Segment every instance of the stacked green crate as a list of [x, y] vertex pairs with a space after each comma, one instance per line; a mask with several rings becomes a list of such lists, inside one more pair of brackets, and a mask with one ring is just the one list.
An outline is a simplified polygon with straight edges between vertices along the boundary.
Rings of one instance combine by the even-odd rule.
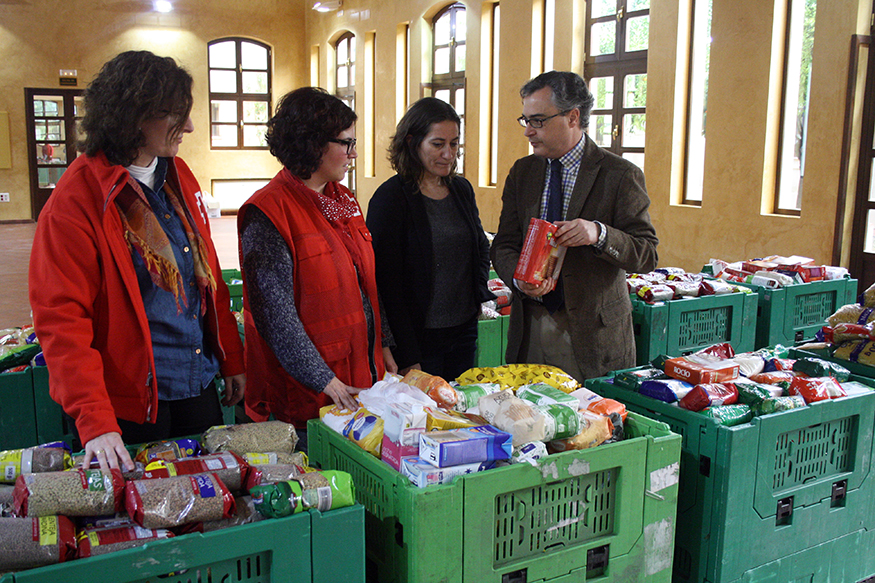
[[536, 581], [557, 583], [588, 580], [657, 582], [670, 580], [675, 523], [680, 439], [663, 424], [631, 413], [626, 421], [627, 440], [587, 450], [551, 455], [534, 465], [517, 464], [458, 477], [452, 483], [416, 489], [407, 478], [315, 419], [308, 424], [310, 462], [323, 468], [343, 470], [353, 475], [357, 500], [366, 507], [367, 555], [375, 563], [380, 583], [490, 583]]
[[241, 271], [237, 269], [222, 269], [222, 277], [228, 287], [231, 299], [231, 310], [240, 312], [243, 308], [243, 288]]
[[710, 418], [614, 385], [612, 377], [587, 380], [586, 386], [602, 396], [622, 401], [630, 410], [664, 422], [683, 437], [681, 460], [673, 582], [678, 583], [719, 583], [804, 581], [808, 583], [857, 582], [875, 573], [875, 553], [858, 551], [875, 546], [875, 482], [873, 478], [873, 435], [875, 431], [875, 392], [811, 404], [807, 407], [756, 418], [746, 425], [723, 427]]
[[650, 304], [633, 298], [632, 303], [633, 325], [636, 343], [636, 363], [641, 366], [661, 354], [687, 354], [714, 344], [730, 342], [738, 353], [755, 350], [755, 328], [757, 312], [757, 294], [737, 293], [704, 296], [695, 298], [683, 298]]
[[758, 297], [758, 312], [756, 320], [756, 348], [768, 347], [780, 344], [787, 346], [812, 338], [826, 322], [826, 318], [833, 314], [842, 306], [856, 302], [858, 280], [845, 278], [837, 280], [819, 281], [792, 285], [774, 289], [748, 284], [738, 284], [756, 290]]
[[9, 573], [0, 578], [0, 583], [51, 583], [81, 581], [92, 583], [142, 583], [153, 582], [172, 583], [211, 582], [260, 583], [269, 581], [295, 583], [364, 583], [364, 509], [359, 504], [322, 513], [315, 510], [279, 519], [270, 519], [206, 533], [192, 533], [148, 543], [140, 547], [30, 570]]
[[37, 425], [34, 404], [33, 370], [29, 367], [22, 372], [7, 372], [0, 375], [0, 450], [19, 449], [33, 446], [37, 444]]

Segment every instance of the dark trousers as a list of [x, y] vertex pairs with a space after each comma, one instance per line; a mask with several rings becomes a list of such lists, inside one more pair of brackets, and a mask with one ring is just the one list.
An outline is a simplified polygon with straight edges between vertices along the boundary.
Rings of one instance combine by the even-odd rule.
[[[140, 424], [121, 419], [117, 419], [125, 444], [132, 445], [190, 436], [199, 435], [212, 426], [225, 424], [224, 423], [215, 380], [202, 390], [201, 394], [195, 397], [171, 401], [159, 400], [156, 423], [147, 423]], [[74, 430], [75, 439], [79, 441], [78, 431]]]
[[423, 371], [433, 375], [439, 376], [448, 381], [454, 380], [464, 372], [474, 366], [478, 328], [476, 317], [461, 325], [449, 328], [425, 329], [421, 345], [422, 360], [420, 364]]

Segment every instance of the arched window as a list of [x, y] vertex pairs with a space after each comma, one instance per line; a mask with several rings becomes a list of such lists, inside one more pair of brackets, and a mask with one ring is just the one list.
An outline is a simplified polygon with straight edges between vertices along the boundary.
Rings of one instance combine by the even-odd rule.
[[465, 111], [466, 27], [466, 7], [459, 2], [447, 7], [437, 14], [433, 22], [433, 62], [432, 95], [452, 105], [462, 120], [460, 136], [460, 156], [458, 168], [460, 173], [464, 171]]
[[[345, 32], [334, 45], [336, 58], [335, 79], [335, 95], [347, 104], [351, 109], [355, 110], [355, 35], [351, 32]], [[341, 183], [355, 193], [356, 178], [355, 160], [351, 159], [349, 169]]]
[[271, 74], [271, 50], [266, 44], [244, 38], [224, 38], [209, 42], [208, 50], [211, 149], [266, 149], [265, 136], [268, 120], [270, 116], [272, 83]]

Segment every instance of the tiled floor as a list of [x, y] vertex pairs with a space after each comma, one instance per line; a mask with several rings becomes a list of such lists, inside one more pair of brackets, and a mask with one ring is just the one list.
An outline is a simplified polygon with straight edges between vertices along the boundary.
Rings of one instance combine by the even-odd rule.
[[[36, 223], [9, 223], [0, 225], [0, 239], [3, 243], [0, 247], [0, 280], [4, 289], [0, 293], [0, 329], [22, 326], [28, 324], [32, 321], [28, 299], [27, 282], [27, 275], [33, 238], [36, 227]], [[235, 215], [211, 219], [212, 236], [216, 246], [222, 268], [239, 268], [238, 247]]]

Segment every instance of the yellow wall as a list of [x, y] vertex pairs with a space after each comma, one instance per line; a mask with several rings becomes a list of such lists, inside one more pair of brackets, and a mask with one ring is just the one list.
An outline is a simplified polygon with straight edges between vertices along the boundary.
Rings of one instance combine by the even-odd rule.
[[258, 177], [271, 178], [281, 167], [267, 151], [240, 153], [210, 150], [207, 66], [207, 42], [225, 36], [246, 36], [265, 42], [273, 48], [274, 64], [273, 88], [275, 97], [307, 82], [308, 68], [305, 59], [305, 47], [297, 30], [302, 22], [305, 2], [301, 0], [211, 0], [199, 2], [177, 2], [177, 10], [165, 16], [143, 10], [150, 2], [66, 0], [42, 0], [28, 3], [0, 4], [0, 111], [9, 111], [12, 146], [12, 169], [0, 169], [0, 192], [10, 192], [11, 202], [0, 204], [0, 221], [31, 219], [24, 105], [24, 87], [58, 88], [58, 69], [78, 70], [78, 88], [83, 89], [106, 61], [123, 50], [142, 49], [173, 57], [194, 76], [194, 106], [192, 115], [196, 131], [185, 139], [179, 154], [191, 165], [204, 190], [210, 190], [211, 179]]
[[[851, 34], [868, 34], [872, 0], [821, 0], [818, 10], [813, 62], [806, 174], [801, 217], [776, 216], [764, 212], [764, 205], [772, 199], [774, 120], [779, 98], [772, 52], [774, 0], [714, 0], [708, 127], [702, 207], [680, 206], [685, 95], [684, 61], [690, 0], [652, 0], [648, 78], [646, 174], [652, 214], [660, 239], [660, 264], [697, 270], [711, 257], [738, 259], [773, 254], [801, 254], [828, 263], [832, 259]], [[125, 48], [146, 48], [175, 57], [195, 75], [195, 134], [186, 139], [182, 151], [206, 189], [213, 178], [270, 177], [279, 167], [267, 152], [217, 152], [209, 151], [206, 66], [206, 42], [225, 35], [251, 36], [274, 46], [274, 99], [297, 86], [315, 83], [332, 90], [333, 41], [347, 29], [356, 35], [357, 137], [371, 150], [359, 149], [358, 194], [364, 208], [378, 185], [392, 175], [384, 152], [399, 116], [398, 87], [405, 84], [395, 40], [405, 25], [410, 25], [410, 59], [406, 88], [412, 102], [420, 96], [420, 85], [430, 77], [430, 20], [449, 0], [345, 0], [340, 12], [323, 14], [312, 11], [304, 0], [193, 0], [169, 17], [135, 13], [131, 1], [109, 0], [99, 3], [76, 0], [0, 5], [0, 111], [10, 112], [13, 169], [0, 169], [0, 192], [12, 192], [12, 203], [0, 203], [0, 221], [30, 218], [23, 108], [23, 87], [57, 87], [57, 69], [76, 68], [82, 88], [105, 60]], [[491, 2], [467, 0], [466, 174], [474, 185], [486, 230], [497, 228], [502, 184], [512, 162], [529, 151], [515, 118], [520, 114], [519, 86], [540, 71], [540, 0], [501, 0], [498, 185], [485, 185], [485, 151], [480, 148], [487, 125], [481, 115], [488, 92], [482, 27], [491, 11]], [[585, 53], [585, 0], [556, 0], [555, 67], [581, 73]], [[373, 65], [366, 64], [366, 46], [373, 46]]]

